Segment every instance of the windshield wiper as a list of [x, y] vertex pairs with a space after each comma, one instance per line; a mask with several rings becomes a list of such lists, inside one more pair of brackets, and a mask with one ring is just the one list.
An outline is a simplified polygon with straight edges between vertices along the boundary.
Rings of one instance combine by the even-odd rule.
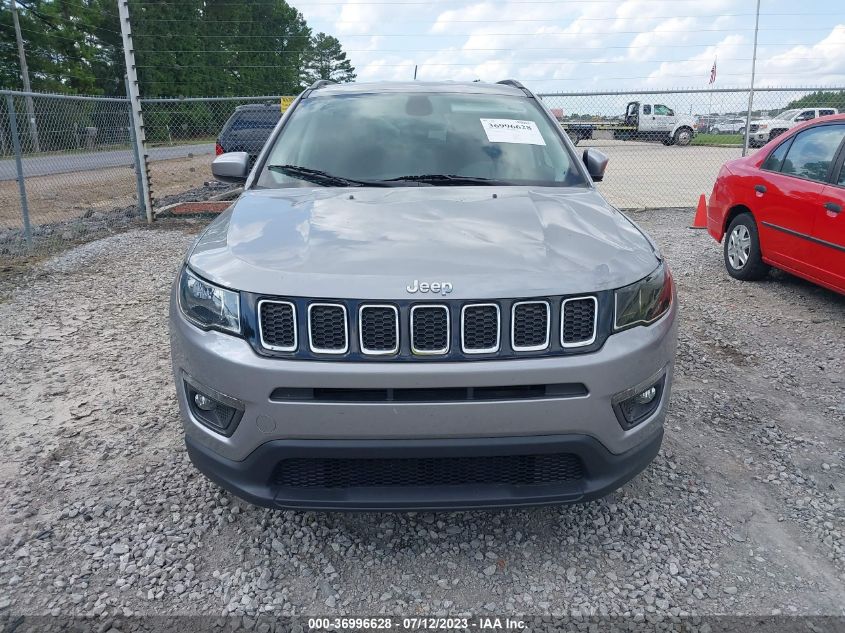
[[435, 185], [500, 185], [504, 182], [482, 177], [442, 174], [426, 174], [424, 175], [411, 175], [388, 179], [382, 182], [398, 182], [402, 181], [427, 183]]
[[285, 164], [287, 165], [269, 165], [267, 169], [316, 184], [326, 186], [386, 186], [377, 181], [372, 182], [368, 181], [357, 180], [329, 174], [323, 171], [295, 165]]

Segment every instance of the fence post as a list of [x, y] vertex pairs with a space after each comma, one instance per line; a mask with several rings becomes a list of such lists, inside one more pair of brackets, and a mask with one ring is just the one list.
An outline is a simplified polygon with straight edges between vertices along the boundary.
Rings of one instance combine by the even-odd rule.
[[138, 84], [130, 22], [128, 0], [117, 0], [127, 78], [127, 96], [133, 116], [132, 120], [136, 139], [136, 145], [139, 150], [142, 170], [141, 181], [143, 189], [142, 200], [146, 210], [147, 223], [153, 223], [153, 213], [149, 177], [144, 124], [141, 102], [138, 92]]
[[[130, 141], [132, 146], [135, 166], [138, 208], [139, 212], [143, 212], [145, 207], [144, 200], [144, 192], [142, 174], [141, 154], [137, 136], [135, 133], [135, 120], [132, 105], [127, 96], [127, 104], [129, 112], [129, 123]], [[128, 75], [125, 75], [125, 79], [127, 94], [129, 96], [129, 82]]]
[[17, 120], [14, 107], [14, 99], [12, 95], [6, 95], [10, 128], [15, 158], [18, 185], [21, 204], [25, 238], [28, 246], [32, 244], [31, 226], [29, 217], [28, 202], [25, 185], [22, 158], [22, 153], [19, 135], [17, 125]]
[[757, 51], [757, 45], [759, 25], [760, 9], [760, 0], [757, 0], [756, 9], [756, 16], [754, 36], [752, 64], [750, 82], [748, 103], [746, 119], [745, 131], [742, 154], [743, 157], [747, 155], [749, 144], [749, 136], [753, 106]]

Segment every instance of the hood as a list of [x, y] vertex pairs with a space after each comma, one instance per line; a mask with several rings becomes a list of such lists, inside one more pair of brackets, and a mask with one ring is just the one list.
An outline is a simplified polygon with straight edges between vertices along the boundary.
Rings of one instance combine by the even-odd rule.
[[435, 298], [437, 294], [409, 294], [405, 287], [418, 283], [451, 284], [450, 298], [500, 298], [592, 292], [624, 286], [644, 277], [657, 266], [657, 256], [649, 241], [630, 220], [612, 207], [593, 189], [501, 187], [398, 187], [394, 188], [299, 188], [248, 190], [204, 232], [189, 255], [189, 264], [198, 274], [224, 287], [264, 294], [326, 298], [372, 299]]
[[784, 126], [789, 126], [795, 124], [792, 122], [787, 120], [771, 119], [752, 119], [751, 124], [754, 125], [766, 124], [768, 125], [777, 124], [781, 124]]

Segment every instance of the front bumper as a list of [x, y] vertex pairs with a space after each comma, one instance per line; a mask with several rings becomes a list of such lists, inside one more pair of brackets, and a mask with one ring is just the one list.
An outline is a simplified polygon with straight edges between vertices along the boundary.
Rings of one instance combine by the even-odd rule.
[[770, 137], [770, 133], [767, 129], [763, 131], [753, 132], [749, 134], [749, 144], [762, 145], [768, 142]]
[[[475, 509], [584, 502], [601, 497], [623, 485], [643, 470], [658, 454], [663, 434], [661, 427], [644, 442], [623, 454], [614, 455], [593, 438], [582, 435], [494, 438], [469, 438], [442, 440], [287, 440], [266, 442], [243, 461], [228, 460], [188, 438], [186, 442], [189, 455], [195, 466], [210, 479], [222, 487], [254, 504], [279, 509], [358, 510], [372, 511]], [[574, 481], [545, 485], [471, 484], [467, 485], [318, 488], [288, 487], [269, 483], [279, 461], [287, 459], [350, 459], [373, 460], [388, 455], [396, 459], [454, 458], [464, 460], [476, 457], [551, 454], [575, 454], [583, 464], [584, 476]]]
[[[667, 315], [648, 327], [638, 327], [611, 335], [598, 351], [567, 356], [441, 363], [403, 362], [306, 361], [259, 357], [245, 340], [215, 331], [201, 331], [185, 320], [175, 303], [171, 304], [171, 350], [178, 397], [189, 455], [199, 469], [222, 486], [255, 503], [272, 507], [346, 509], [450, 508], [575, 502], [598, 497], [621, 485], [642, 470], [659, 449], [671, 385], [675, 351], [677, 299]], [[274, 483], [273, 474], [279, 463], [290, 458], [367, 459], [446, 456], [531, 455], [556, 452], [575, 455], [583, 465], [583, 477], [557, 486], [515, 485], [430, 486], [358, 489], [285, 489]], [[282, 401], [269, 398], [274, 389], [426, 389], [576, 383], [586, 386], [586, 395], [466, 401], [362, 402]], [[187, 403], [184, 375], [243, 404], [243, 413], [233, 433], [227, 438], [195, 420]], [[623, 429], [614, 411], [614, 397], [658, 375], [666, 375], [657, 410], [632, 429]]]

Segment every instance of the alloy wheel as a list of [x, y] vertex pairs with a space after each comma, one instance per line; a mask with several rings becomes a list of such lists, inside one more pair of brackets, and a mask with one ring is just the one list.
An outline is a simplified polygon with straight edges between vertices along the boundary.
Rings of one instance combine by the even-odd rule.
[[738, 224], [734, 229], [729, 237], [727, 252], [729, 261], [732, 267], [736, 270], [741, 270], [746, 264], [750, 255], [751, 243], [751, 237], [747, 227], [742, 224]]

